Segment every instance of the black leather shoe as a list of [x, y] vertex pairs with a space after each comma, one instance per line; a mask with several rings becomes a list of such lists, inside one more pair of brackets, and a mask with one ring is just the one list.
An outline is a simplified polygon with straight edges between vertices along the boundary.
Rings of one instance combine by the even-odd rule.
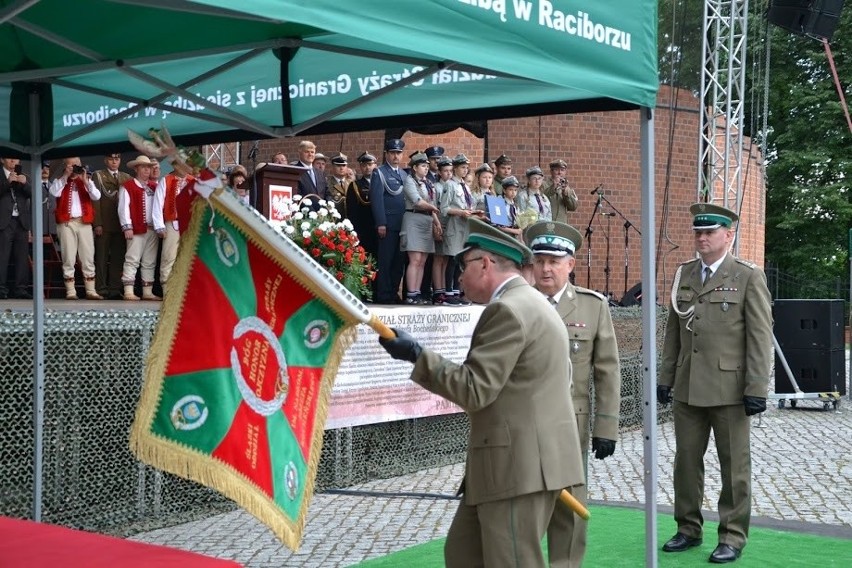
[[719, 544], [711, 554], [709, 558], [709, 562], [714, 563], [728, 563], [736, 561], [739, 557], [742, 551], [727, 544]]
[[681, 533], [677, 533], [665, 543], [662, 549], [665, 552], [681, 552], [701, 545], [703, 541], [702, 538], [691, 538]]

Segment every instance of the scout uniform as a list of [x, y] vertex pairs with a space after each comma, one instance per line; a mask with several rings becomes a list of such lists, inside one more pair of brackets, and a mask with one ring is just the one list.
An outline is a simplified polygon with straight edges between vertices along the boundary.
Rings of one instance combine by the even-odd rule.
[[502, 195], [502, 184], [504, 177], [509, 177], [499, 175], [500, 167], [506, 165], [511, 166], [513, 162], [509, 157], [502, 153], [494, 162], [498, 173], [495, 173], [494, 180], [494, 188], [498, 193]]
[[[594, 392], [594, 419], [591, 433], [597, 458], [607, 457], [613, 453], [618, 434], [621, 382], [619, 354], [608, 303], [605, 297], [593, 291], [571, 284], [569, 280], [562, 290], [548, 299], [555, 307], [570, 336], [570, 355], [573, 371], [572, 400], [576, 414], [584, 467], [587, 471], [590, 432], [591, 398]], [[551, 566], [565, 566], [580, 567], [586, 546], [587, 522], [565, 507], [559, 505], [555, 510], [548, 529], [548, 547]], [[574, 256], [582, 244], [582, 236], [574, 227], [558, 222], [539, 222], [530, 226], [525, 233], [525, 241], [535, 256], [546, 255], [559, 257]], [[587, 486], [573, 489], [572, 494], [585, 504], [587, 500]], [[608, 447], [607, 453], [599, 450], [598, 445]]]
[[[676, 449], [673, 478], [675, 498], [674, 515], [679, 531], [662, 549], [667, 552], [678, 552], [701, 544], [703, 533], [702, 505], [704, 480], [704, 458], [711, 429], [714, 433], [721, 469], [722, 488], [719, 500], [719, 545], [710, 558], [713, 563], [735, 561], [747, 541], [751, 506], [750, 415], [764, 410], [773, 353], [772, 338], [771, 300], [764, 273], [753, 264], [736, 258], [727, 252], [708, 267], [701, 258], [684, 263], [677, 269], [671, 292], [672, 305], [668, 318], [659, 375], [658, 396], [664, 404], [673, 394]], [[713, 204], [702, 203], [691, 206], [694, 231], [730, 230], [739, 217], [733, 212]]]

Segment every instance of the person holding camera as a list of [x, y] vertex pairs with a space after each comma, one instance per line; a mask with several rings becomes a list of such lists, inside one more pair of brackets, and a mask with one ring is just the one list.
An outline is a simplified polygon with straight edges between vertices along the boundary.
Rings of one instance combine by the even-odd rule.
[[75, 266], [78, 255], [84, 279], [86, 299], [99, 300], [104, 298], [97, 293], [95, 284], [94, 241], [93, 229], [94, 215], [93, 202], [100, 200], [101, 193], [92, 181], [86, 168], [82, 167], [80, 157], [64, 158], [64, 168], [60, 176], [55, 179], [50, 186], [50, 194], [57, 198], [56, 218], [58, 235], [60, 240], [66, 296], [67, 300], [77, 300], [75, 284]]
[[17, 158], [0, 158], [2, 165], [2, 176], [0, 176], [0, 299], [6, 299], [10, 296], [7, 284], [7, 272], [10, 259], [14, 265], [14, 288], [11, 294], [11, 298], [31, 299], [32, 295], [27, 290], [30, 278], [30, 270], [28, 264], [28, 238], [30, 227], [30, 209], [31, 187], [26, 177], [21, 174], [21, 167]]
[[551, 178], [543, 183], [542, 192], [549, 200], [552, 213], [552, 220], [570, 224], [568, 217], [568, 213], [577, 209], [578, 203], [578, 198], [576, 192], [568, 185], [567, 177], [568, 163], [561, 159], [556, 159], [549, 163]]

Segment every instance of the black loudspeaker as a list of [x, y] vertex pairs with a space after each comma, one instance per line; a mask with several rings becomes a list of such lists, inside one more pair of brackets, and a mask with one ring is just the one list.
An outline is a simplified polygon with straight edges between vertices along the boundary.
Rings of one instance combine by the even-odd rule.
[[[845, 350], [805, 349], [800, 350], [784, 348], [783, 352], [792, 373], [801, 391], [807, 393], [830, 392], [839, 391], [842, 396], [846, 393]], [[795, 392], [783, 366], [776, 353], [775, 362], [775, 392], [786, 394]]]
[[767, 19], [771, 23], [795, 33], [830, 40], [837, 26], [844, 0], [772, 0], [767, 13]]
[[774, 334], [783, 351], [807, 349], [841, 350], [845, 349], [844, 334], [844, 302], [839, 299], [778, 299], [773, 302]]
[[641, 305], [642, 297], [642, 283], [638, 282], [633, 287], [628, 290], [622, 298], [619, 304], [624, 307], [628, 307]]

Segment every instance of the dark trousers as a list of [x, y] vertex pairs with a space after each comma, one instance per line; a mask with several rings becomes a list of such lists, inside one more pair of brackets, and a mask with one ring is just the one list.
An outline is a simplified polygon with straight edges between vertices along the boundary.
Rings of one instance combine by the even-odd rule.
[[384, 238], [380, 238], [378, 242], [378, 265], [376, 303], [396, 303], [398, 299], [398, 291], [402, 279], [405, 256], [400, 250], [400, 231], [388, 229]]
[[7, 280], [8, 276], [8, 266], [11, 260], [14, 265], [14, 291], [19, 292], [25, 292], [30, 280], [29, 253], [28, 231], [24, 228], [19, 219], [13, 217], [7, 226], [0, 231], [0, 294], [8, 294]]
[[97, 292], [106, 298], [110, 296], [118, 296], [122, 294], [123, 288], [121, 279], [126, 250], [126, 241], [123, 232], [110, 232], [104, 231], [102, 235], [94, 237], [95, 253], [95, 278]]

